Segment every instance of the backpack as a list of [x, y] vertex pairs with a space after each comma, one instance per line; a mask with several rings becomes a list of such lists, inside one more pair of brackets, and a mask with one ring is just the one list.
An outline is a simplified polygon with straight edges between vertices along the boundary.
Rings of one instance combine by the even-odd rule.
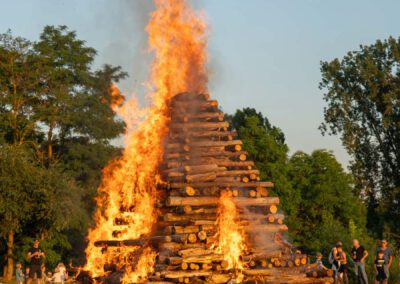
[[330, 264], [333, 264], [334, 262], [333, 250], [331, 250], [329, 255], [328, 260]]

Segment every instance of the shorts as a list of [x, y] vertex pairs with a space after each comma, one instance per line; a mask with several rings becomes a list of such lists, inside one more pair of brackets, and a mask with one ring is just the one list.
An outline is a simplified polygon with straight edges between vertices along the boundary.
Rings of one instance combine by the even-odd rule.
[[30, 265], [29, 274], [29, 278], [33, 279], [36, 273], [36, 275], [37, 279], [41, 279], [42, 277], [42, 272], [41, 265]]
[[343, 273], [347, 274], [348, 272], [347, 264], [341, 264], [338, 270], [339, 273]]
[[376, 276], [376, 281], [383, 281], [388, 279], [388, 278], [385, 272], [383, 271], [379, 271], [377, 275]]

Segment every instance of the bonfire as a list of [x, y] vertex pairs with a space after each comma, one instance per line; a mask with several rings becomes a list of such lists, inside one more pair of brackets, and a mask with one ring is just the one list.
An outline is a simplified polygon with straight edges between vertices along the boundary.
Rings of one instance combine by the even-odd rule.
[[325, 278], [310, 278], [304, 273], [309, 259], [283, 238], [288, 229], [284, 222], [284, 215], [278, 212], [279, 198], [268, 196], [274, 183], [260, 180], [259, 173], [245, 151], [235, 131], [231, 129], [216, 101], [209, 98], [207, 86], [207, 26], [203, 17], [197, 13], [183, 0], [155, 0], [156, 10], [152, 13], [147, 27], [150, 51], [154, 53], [149, 84], [153, 91], [149, 94], [151, 105], [144, 109], [139, 108], [134, 98], [124, 102], [117, 86], [109, 86], [114, 99], [113, 108], [126, 121], [125, 148], [121, 157], [111, 163], [104, 169], [102, 183], [98, 191], [97, 206], [95, 217], [96, 225], [88, 232], [87, 263], [84, 268], [96, 282], [147, 283], [237, 283], [248, 281], [256, 281], [268, 283], [327, 283]]

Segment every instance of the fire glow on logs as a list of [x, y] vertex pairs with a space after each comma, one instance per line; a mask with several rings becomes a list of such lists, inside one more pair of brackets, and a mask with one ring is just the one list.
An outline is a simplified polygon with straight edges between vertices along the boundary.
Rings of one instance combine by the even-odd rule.
[[134, 99], [126, 102], [116, 86], [110, 86], [113, 99], [113, 108], [126, 122], [125, 148], [121, 157], [111, 163], [104, 169], [102, 183], [98, 190], [97, 209], [95, 216], [96, 225], [88, 233], [87, 263], [84, 269], [98, 282], [110, 282], [112, 277], [123, 283], [226, 283], [233, 281], [258, 280], [267, 283], [326, 283], [325, 281], [308, 278], [300, 271], [307, 263], [307, 257], [297, 252], [281, 235], [288, 227], [283, 224], [284, 216], [276, 211], [280, 198], [268, 196], [268, 189], [273, 186], [272, 182], [262, 182], [253, 162], [248, 160], [235, 131], [231, 131], [216, 101], [211, 100], [207, 94], [206, 58], [206, 25], [200, 16], [193, 12], [185, 0], [155, 0], [156, 10], [150, 16], [150, 21], [147, 27], [150, 50], [154, 52], [150, 84], [154, 91], [150, 94], [151, 104], [149, 108], [139, 110]]
[[228, 262], [228, 269], [232, 268], [235, 269], [244, 269], [240, 257], [243, 254], [246, 247], [245, 244], [243, 229], [239, 222], [239, 216], [238, 211], [232, 197], [233, 194], [228, 190], [223, 190], [220, 194], [220, 198], [218, 202], [217, 221], [218, 228], [217, 241], [217, 246], [216, 251], [224, 255], [224, 259]]

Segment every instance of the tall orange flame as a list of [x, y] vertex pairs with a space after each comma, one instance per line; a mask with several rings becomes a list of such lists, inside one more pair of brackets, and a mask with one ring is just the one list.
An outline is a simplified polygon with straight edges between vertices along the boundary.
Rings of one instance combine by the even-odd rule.
[[145, 281], [149, 273], [153, 272], [154, 270], [154, 265], [155, 261], [156, 253], [149, 248], [145, 248], [136, 265], [134, 271], [131, 270], [132, 268], [128, 266], [122, 279], [122, 283], [139, 283]]
[[103, 266], [116, 260], [125, 267], [124, 283], [142, 281], [146, 275], [151, 272], [155, 254], [148, 248], [141, 255], [133, 268], [131, 256], [140, 251], [138, 247], [119, 249], [109, 248], [105, 250], [95, 246], [95, 242], [99, 240], [112, 240], [135, 239], [150, 234], [157, 217], [154, 207], [156, 200], [157, 168], [162, 158], [162, 143], [166, 133], [169, 119], [168, 104], [173, 95], [183, 92], [206, 93], [207, 75], [205, 65], [207, 59], [206, 46], [207, 42], [205, 21], [197, 14], [191, 8], [185, 0], [155, 0], [156, 9], [150, 16], [150, 21], [147, 27], [150, 51], [154, 52], [154, 57], [151, 69], [150, 84], [153, 90], [150, 95], [151, 103], [149, 108], [139, 109], [133, 97], [122, 106], [117, 86], [111, 86], [111, 94], [114, 99], [113, 106], [114, 110], [123, 118], [127, 125], [127, 130], [125, 135], [126, 145], [121, 158], [112, 162], [104, 169], [102, 183], [98, 190], [97, 209], [95, 216], [96, 226], [89, 231], [88, 238], [89, 242], [86, 250], [87, 262], [85, 269], [91, 272], [93, 276], [104, 275]]
[[223, 191], [220, 196], [218, 210], [218, 217], [217, 221], [218, 227], [218, 243], [216, 249], [217, 252], [223, 254], [224, 258], [228, 263], [228, 269], [243, 269], [243, 265], [240, 258], [246, 248], [244, 235], [243, 230], [238, 222], [239, 218], [238, 210], [231, 196], [227, 191]]

